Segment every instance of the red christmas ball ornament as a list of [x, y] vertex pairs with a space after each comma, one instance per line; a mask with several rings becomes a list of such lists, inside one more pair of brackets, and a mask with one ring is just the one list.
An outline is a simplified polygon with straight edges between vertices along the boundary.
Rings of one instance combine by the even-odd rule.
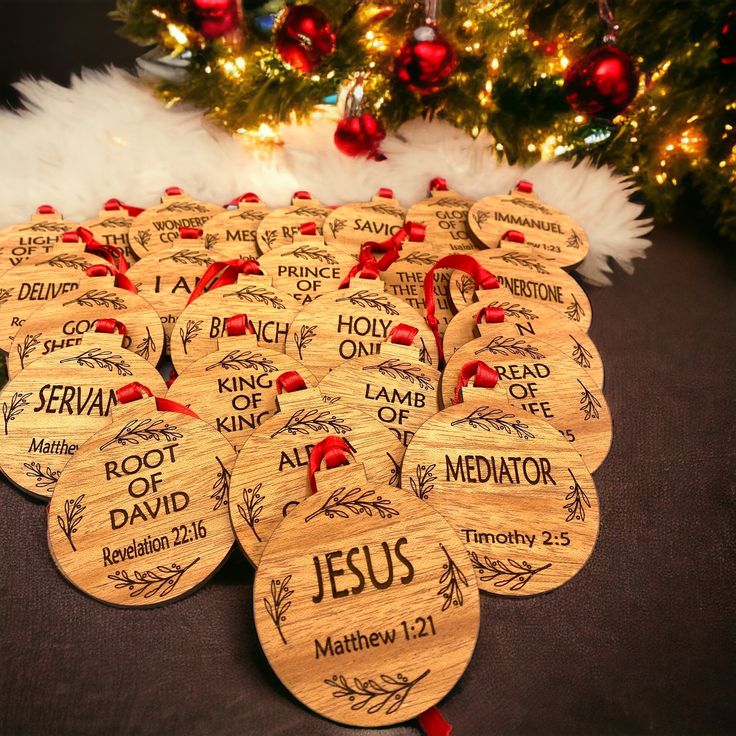
[[194, 15], [193, 25], [204, 37], [210, 40], [224, 36], [238, 29], [240, 25], [240, 11], [239, 0], [192, 0], [192, 7]]
[[721, 63], [725, 65], [732, 65], [736, 64], [736, 10], [731, 10], [726, 15], [721, 24], [718, 40], [718, 55]]
[[604, 46], [588, 52], [566, 70], [564, 88], [568, 102], [574, 110], [596, 117], [611, 118], [625, 110], [637, 93], [639, 80], [639, 71], [629, 56], [615, 46]]
[[424, 95], [432, 94], [441, 90], [447, 83], [450, 76], [457, 66], [457, 58], [454, 50], [450, 44], [433, 25], [425, 25], [417, 28], [396, 55], [394, 62], [394, 75], [409, 90]]
[[384, 125], [370, 113], [365, 112], [359, 115], [349, 116], [338, 121], [334, 136], [335, 147], [343, 153], [352, 157], [365, 156], [372, 158], [383, 158], [379, 150], [379, 145], [386, 135]]
[[304, 73], [312, 73], [324, 57], [335, 51], [336, 38], [328, 18], [322, 11], [309, 4], [289, 7], [282, 12], [275, 29], [275, 46], [282, 59], [297, 70]]

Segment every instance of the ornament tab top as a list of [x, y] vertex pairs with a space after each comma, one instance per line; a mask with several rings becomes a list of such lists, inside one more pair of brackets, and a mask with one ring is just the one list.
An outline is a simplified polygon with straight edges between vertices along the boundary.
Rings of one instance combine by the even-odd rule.
[[295, 193], [290, 206], [273, 210], [262, 219], [257, 229], [257, 245], [259, 252], [263, 254], [275, 248], [291, 243], [294, 237], [300, 233], [301, 225], [310, 222], [314, 222], [316, 226], [316, 234], [321, 236], [323, 222], [331, 210], [307, 192], [301, 191]]

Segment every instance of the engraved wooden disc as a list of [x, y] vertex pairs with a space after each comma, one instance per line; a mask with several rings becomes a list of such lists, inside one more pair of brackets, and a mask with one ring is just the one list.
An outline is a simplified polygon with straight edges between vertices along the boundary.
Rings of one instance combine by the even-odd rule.
[[404, 447], [386, 428], [370, 416], [341, 401], [324, 401], [319, 389], [308, 389], [278, 396], [278, 410], [249, 435], [241, 449], [233, 473], [230, 509], [231, 519], [237, 540], [252, 564], [257, 566], [268, 539], [281, 520], [309, 495], [308, 468], [309, 456], [313, 447], [328, 434], [337, 434], [346, 440], [359, 462], [363, 458], [367, 475], [371, 481], [398, 485]]
[[[443, 339], [443, 346], [446, 357], [452, 356], [457, 349], [480, 334], [497, 335], [506, 339], [510, 352], [516, 339], [525, 338], [532, 341], [537, 337], [559, 349], [592, 375], [598, 386], [603, 387], [604, 379], [604, 369], [602, 360], [597, 348], [586, 332], [574, 324], [561, 312], [540, 303], [534, 303], [523, 300], [495, 298], [495, 290], [478, 292], [481, 301], [470, 304], [455, 315], [446, 329]], [[485, 307], [504, 308], [504, 321], [497, 323], [476, 325], [476, 317], [480, 309]]]
[[208, 248], [214, 248], [225, 255], [227, 259], [256, 259], [259, 254], [256, 243], [257, 229], [260, 223], [270, 210], [260, 201], [252, 202], [242, 200], [235, 209], [229, 209], [217, 214], [206, 222], [203, 227], [205, 242]]
[[49, 213], [35, 213], [29, 221], [17, 224], [0, 232], [0, 274], [11, 267], [18, 265], [27, 259], [34, 256], [42, 256], [50, 252], [54, 244], [60, 242], [63, 233], [77, 228], [78, 224], [64, 219], [62, 215], [55, 210]]
[[270, 250], [258, 259], [260, 264], [271, 274], [273, 286], [290, 295], [301, 304], [309, 303], [323, 293], [336, 290], [357, 261], [353, 256], [341, 250], [325, 244], [321, 236], [310, 236], [296, 235], [293, 242]]
[[283, 352], [290, 324], [299, 311], [299, 303], [288, 294], [271, 286], [271, 280], [268, 276], [240, 275], [236, 284], [215, 288], [201, 295], [184, 309], [178, 319], [172, 336], [171, 353], [173, 363], [180, 373], [196, 360], [202, 358], [217, 349], [217, 339], [226, 335], [226, 322], [227, 318], [244, 312], [252, 324], [260, 346]]
[[115, 280], [110, 277], [86, 277], [79, 289], [46, 302], [32, 313], [16, 333], [7, 363], [8, 374], [12, 377], [42, 356], [59, 349], [80, 344], [83, 334], [94, 329], [97, 320], [111, 318], [121, 321], [127, 327], [123, 340], [123, 346], [145, 359], [153, 366], [157, 365], [163, 349], [163, 331], [158, 313], [143, 297], [113, 285]]
[[330, 212], [323, 225], [323, 233], [326, 243], [342, 249], [357, 256], [363, 243], [370, 241], [381, 242], [393, 235], [403, 226], [406, 212], [400, 206], [397, 200], [391, 197], [374, 196], [370, 202], [343, 205]]
[[179, 227], [202, 228], [211, 217], [224, 211], [221, 206], [197, 200], [183, 194], [164, 194], [160, 205], [146, 209], [135, 218], [129, 230], [129, 245], [139, 259], [168, 247], [179, 238]]
[[431, 332], [417, 312], [405, 302], [398, 298], [385, 293], [385, 284], [379, 280], [354, 278], [347, 288], [324, 294], [319, 299], [304, 306], [292, 321], [289, 337], [286, 343], [286, 353], [300, 360], [320, 380], [333, 368], [350, 358], [376, 353], [395, 324], [404, 323], [420, 330], [417, 338], [423, 362], [437, 366], [438, 360], [436, 344]]
[[126, 259], [130, 264], [139, 259], [130, 246], [128, 234], [131, 226], [135, 219], [123, 207], [117, 209], [101, 210], [97, 217], [84, 221], [81, 226], [92, 232], [95, 239], [99, 244], [112, 246], [122, 249]]
[[499, 384], [506, 389], [510, 403], [548, 422], [556, 428], [564, 438], [570, 441], [592, 472], [599, 467], [607, 455], [611, 445], [612, 427], [611, 415], [602, 392], [588, 372], [551, 345], [536, 339], [518, 338], [514, 356], [507, 355], [509, 351], [497, 337], [479, 337], [461, 347], [449, 358], [441, 378], [441, 399], [445, 407], [450, 406], [462, 365], [469, 361], [483, 360], [499, 372]]
[[121, 347], [122, 335], [89, 332], [84, 334], [80, 345], [59, 349], [36, 360], [7, 383], [0, 394], [3, 433], [0, 469], [15, 485], [32, 495], [47, 499], [52, 495], [57, 480], [66, 462], [89, 437], [109, 422], [110, 410], [118, 403], [114, 392], [129, 382], [139, 381], [161, 396], [166, 392], [166, 385], [157, 370], [141, 357]]
[[31, 314], [49, 300], [76, 290], [89, 278], [83, 270], [90, 265], [107, 263], [104, 259], [85, 252], [83, 243], [52, 244], [50, 252], [33, 256], [26, 259], [19, 265], [11, 268], [2, 275], [0, 290], [0, 349], [10, 353], [13, 339], [20, 328]]
[[79, 589], [97, 600], [117, 606], [136, 607], [164, 604], [181, 597], [203, 584], [217, 570], [231, 549], [233, 538], [227, 507], [229, 483], [236, 452], [207, 423], [186, 414], [157, 410], [154, 398], [119, 406], [113, 413], [111, 421], [84, 443], [65, 467], [50, 502], [48, 520], [48, 537], [51, 553], [62, 574]]
[[280, 374], [289, 371], [297, 371], [309, 386], [316, 385], [316, 380], [299, 362], [279, 351], [259, 346], [254, 335], [220, 338], [218, 349], [189, 364], [170, 387], [166, 397], [192, 408], [201, 418], [211, 424], [238, 450], [249, 435], [275, 411], [277, 391], [276, 380]]
[[300, 225], [313, 221], [317, 227], [317, 234], [322, 234], [322, 225], [330, 210], [316, 199], [308, 198], [300, 198], [295, 196], [292, 200], [292, 205], [287, 207], [273, 210], [262, 219], [257, 229], [257, 245], [261, 255], [277, 247], [291, 243], [293, 237], [300, 233]]
[[[504, 247], [478, 251], [473, 254], [480, 264], [492, 272], [513, 297], [547, 305], [563, 312], [568, 319], [587, 331], [591, 323], [592, 309], [586, 294], [574, 278], [547, 259], [524, 250], [512, 249]], [[455, 270], [450, 277], [450, 296], [458, 311], [476, 298], [473, 279], [461, 272]]]
[[495, 247], [504, 233], [512, 228], [521, 231], [526, 236], [526, 245], [540, 254], [551, 259], [561, 267], [569, 267], [580, 263], [588, 253], [590, 244], [583, 228], [565, 213], [543, 202], [534, 194], [514, 190], [511, 194], [491, 196], [481, 199], [472, 206], [468, 214], [468, 224], [474, 236], [488, 247]]
[[287, 515], [273, 533], [263, 553], [254, 584], [255, 623], [261, 645], [275, 673], [295, 697], [317, 713], [338, 722], [358, 726], [383, 726], [411, 719], [437, 703], [458, 681], [468, 664], [475, 646], [479, 624], [479, 604], [476, 580], [465, 549], [452, 528], [432, 507], [400, 489], [366, 480], [363, 466], [356, 464], [316, 473], [318, 490]]
[[497, 401], [492, 390], [475, 388], [462, 391], [466, 401], [447, 408], [428, 420], [419, 430], [406, 451], [402, 471], [402, 487], [411, 488], [449, 521], [467, 546], [481, 589], [498, 595], [525, 596], [549, 591], [565, 583], [583, 567], [595, 546], [599, 525], [597, 492], [591, 475], [578, 453], [548, 423]]
[[429, 198], [416, 203], [410, 207], [406, 214], [406, 220], [423, 224], [426, 228], [426, 240], [433, 245], [446, 248], [453, 252], [460, 251], [474, 251], [477, 247], [471, 239], [468, 229], [467, 218], [470, 207], [474, 204], [474, 200], [468, 199], [451, 190], [431, 190]]

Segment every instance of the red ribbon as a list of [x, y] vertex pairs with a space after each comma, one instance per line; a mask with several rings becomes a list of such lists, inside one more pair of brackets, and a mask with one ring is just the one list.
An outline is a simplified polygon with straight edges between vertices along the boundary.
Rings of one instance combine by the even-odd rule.
[[187, 304], [190, 304], [203, 294], [216, 288], [235, 283], [239, 274], [250, 274], [263, 275], [260, 267], [255, 260], [234, 259], [234, 260], [213, 263], [206, 270], [189, 297]]
[[178, 377], [178, 373], [173, 365], [169, 372], [169, 378], [165, 381], [165, 385], [169, 388], [171, 387]]
[[319, 470], [323, 459], [328, 469], [348, 464], [349, 447], [343, 438], [333, 435], [329, 435], [313, 447], [309, 457], [309, 480], [312, 493], [316, 492], [316, 482], [314, 476]]
[[523, 233], [519, 231], [515, 230], [508, 230], [501, 236], [500, 240], [506, 240], [512, 242], [521, 243], [525, 243], [525, 237]]
[[110, 211], [125, 210], [131, 217], [135, 217], [145, 210], [142, 208], [126, 204], [116, 198], [111, 198], [106, 201], [103, 206], [103, 210]]
[[312, 196], [308, 191], [304, 190], [299, 190], [294, 193], [293, 198], [294, 199], [312, 199]]
[[435, 177], [430, 181], [429, 188], [430, 191], [447, 191], [448, 189], [447, 180], [442, 177]]
[[427, 710], [420, 714], [417, 719], [422, 730], [426, 736], [451, 736], [453, 732], [453, 728], [442, 716], [439, 710], [436, 706], [432, 706]]
[[379, 243], [372, 241], [368, 241], [363, 245], [368, 245], [374, 250], [385, 252], [394, 249], [400, 249], [404, 241], [408, 238], [410, 242], [423, 242], [426, 235], [426, 228], [423, 224], [412, 222], [406, 222], [399, 230], [383, 242]]
[[276, 383], [277, 394], [290, 393], [306, 389], [307, 386], [302, 376], [296, 371], [287, 371], [277, 376]]
[[524, 193], [533, 193], [533, 183], [527, 180], [520, 180], [517, 184], [515, 188], [518, 191]]
[[246, 334], [246, 331], [252, 334], [256, 334], [253, 326], [246, 314], [243, 313], [226, 318], [226, 332], [228, 336], [241, 336]]
[[127, 330], [125, 324], [118, 320], [113, 318], [107, 318], [103, 319], [97, 320], [95, 327], [95, 332], [113, 334], [117, 331], [120, 335], [125, 335]]
[[505, 321], [505, 311], [503, 307], [494, 307], [486, 306], [477, 313], [475, 317], [475, 323], [479, 324], [483, 322], [488, 323], [499, 323]]
[[183, 194], [183, 192], [181, 188], [177, 186], [173, 186], [165, 188], [165, 194], [168, 196], [179, 196]]
[[53, 206], [44, 204], [37, 207], [36, 212], [39, 214], [54, 214], [57, 212]]
[[225, 207], [228, 208], [237, 208], [240, 203], [244, 201], [250, 203], [256, 203], [260, 202], [260, 198], [255, 194], [251, 192], [247, 192], [240, 195], [229, 202]]
[[317, 226], [315, 222], [305, 222], [300, 225], [300, 234], [310, 236], [316, 235], [317, 230]]
[[129, 266], [122, 249], [112, 245], [103, 245], [96, 240], [92, 231], [80, 226], [75, 230], [66, 232], [62, 234], [62, 242], [68, 243], [81, 241], [85, 243], [85, 252], [100, 256], [114, 266], [119, 273], [125, 273]]
[[389, 188], [381, 187], [378, 192], [378, 196], [382, 198], [393, 199], [394, 195], [393, 190]]
[[114, 283], [115, 287], [124, 289], [134, 294], [138, 294], [137, 289], [130, 279], [112, 265], [107, 264], [96, 264], [86, 267], [84, 270], [87, 275], [91, 277], [98, 277], [110, 274], [114, 275]]
[[386, 269], [400, 257], [399, 249], [394, 249], [390, 250], [383, 255], [381, 259], [376, 260], [372, 253], [371, 243], [365, 243], [361, 248], [358, 263], [351, 268], [339, 286], [340, 289], [345, 288], [349, 285], [351, 279], [358, 275], [363, 278], [372, 279], [378, 278], [378, 274]]
[[394, 326], [390, 331], [386, 339], [392, 343], [395, 344], [410, 346], [418, 333], [418, 328], [402, 323], [401, 323]]
[[500, 284], [494, 275], [486, 269], [472, 256], [461, 254], [453, 254], [440, 258], [426, 274], [423, 285], [426, 308], [426, 321], [434, 336], [438, 349], [440, 368], [444, 363], [444, 355], [442, 341], [439, 331], [439, 322], [435, 315], [434, 272], [440, 268], [445, 268], [461, 270], [473, 277], [476, 289], [481, 288], [487, 289], [499, 288]]
[[462, 388], [468, 385], [470, 379], [475, 377], [474, 386], [481, 388], [493, 388], [497, 385], [499, 378], [497, 371], [486, 363], [482, 361], [477, 360], [467, 362], [462, 366], [455, 389], [453, 397], [453, 404], [459, 403], [460, 392]]
[[[120, 404], [125, 404], [130, 403], [141, 399], [145, 397], [152, 397], [153, 393], [148, 387], [138, 382], [132, 382], [116, 390], [116, 395]], [[177, 402], [163, 398], [155, 397], [156, 408], [161, 411], [169, 411], [176, 412], [194, 417], [199, 418], [197, 414], [189, 408]]]
[[179, 226], [179, 237], [182, 239], [192, 239], [192, 240], [201, 238], [203, 232], [202, 228], [195, 227], [191, 227]]

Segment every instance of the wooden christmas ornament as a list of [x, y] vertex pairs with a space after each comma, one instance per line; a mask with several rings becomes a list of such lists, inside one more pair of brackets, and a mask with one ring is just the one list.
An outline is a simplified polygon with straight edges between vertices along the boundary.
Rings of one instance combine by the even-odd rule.
[[455, 389], [465, 363], [481, 360], [486, 362], [498, 373], [500, 385], [506, 389], [510, 403], [554, 426], [582, 457], [592, 473], [599, 467], [607, 455], [611, 445], [612, 427], [610, 412], [602, 392], [588, 372], [556, 348], [537, 339], [518, 338], [512, 351], [501, 337], [478, 337], [459, 348], [448, 361], [441, 378], [441, 398], [445, 408], [453, 402]]
[[231, 201], [224, 212], [217, 214], [206, 222], [203, 227], [205, 244], [209, 248], [214, 248], [228, 259], [256, 259], [259, 254], [256, 242], [258, 225], [270, 211], [261, 201], [256, 194], [246, 193]]
[[420, 201], [410, 207], [406, 214], [406, 219], [424, 225], [427, 232], [427, 241], [433, 245], [452, 251], [471, 251], [477, 248], [470, 236], [467, 223], [468, 211], [475, 201], [466, 198], [453, 191], [448, 189], [446, 179], [436, 178], [430, 182], [429, 198]]
[[358, 257], [361, 246], [368, 241], [381, 241], [392, 236], [400, 230], [404, 222], [406, 213], [394, 197], [392, 190], [383, 188], [369, 202], [343, 205], [331, 211], [324, 222], [323, 233], [326, 244], [335, 246]]
[[97, 217], [83, 222], [82, 226], [93, 234], [95, 240], [102, 244], [122, 249], [125, 258], [130, 264], [138, 258], [130, 246], [128, 235], [131, 226], [136, 216], [145, 210], [122, 203], [120, 200], [112, 198], [106, 201]]
[[238, 315], [226, 321], [230, 324], [229, 335], [220, 339], [216, 350], [188, 364], [169, 388], [167, 397], [190, 407], [214, 427], [238, 450], [254, 430], [276, 411], [277, 377], [284, 372], [298, 371], [310, 386], [316, 385], [316, 380], [299, 362], [279, 351], [260, 346], [254, 334], [245, 334], [245, 330], [252, 327], [246, 315]]
[[324, 294], [318, 299], [304, 306], [293, 319], [286, 344], [286, 353], [299, 360], [320, 380], [332, 369], [348, 359], [376, 353], [395, 324], [404, 323], [418, 329], [417, 337], [421, 360], [430, 365], [438, 366], [437, 349], [433, 335], [417, 312], [404, 301], [385, 292], [385, 284], [378, 279], [353, 278], [346, 287]]
[[298, 374], [282, 374], [277, 380], [277, 385], [287, 383], [297, 384], [288, 392], [282, 392], [277, 399], [278, 411], [263, 422], [246, 440], [241, 449], [233, 473], [230, 510], [231, 519], [237, 540], [252, 564], [257, 567], [264, 548], [271, 534], [287, 513], [291, 513], [309, 494], [308, 473], [309, 456], [314, 446], [329, 434], [337, 434], [344, 440], [359, 461], [363, 459], [369, 480], [398, 486], [403, 447], [387, 428], [369, 415], [342, 401], [335, 401], [333, 397], [324, 397], [317, 388], [308, 389]]
[[35, 361], [7, 383], [0, 394], [0, 404], [2, 408], [3, 450], [0, 456], [0, 469], [16, 486], [32, 495], [47, 499], [51, 496], [62, 469], [68, 460], [91, 435], [108, 423], [111, 410], [118, 404], [115, 391], [131, 381], [143, 382], [159, 393], [165, 393], [166, 385], [156, 369], [141, 357], [121, 347], [125, 326], [115, 320], [102, 320], [97, 322], [97, 330], [121, 330], [121, 334], [106, 334], [100, 331], [84, 333], [80, 344], [49, 353]]
[[224, 210], [221, 206], [196, 200], [183, 193], [179, 187], [169, 187], [165, 191], [160, 205], [146, 209], [134, 219], [128, 234], [130, 247], [139, 259], [168, 247], [179, 238], [180, 228], [202, 228], [210, 218]]
[[0, 233], [0, 274], [11, 267], [16, 266], [31, 257], [37, 256], [41, 257], [51, 252], [52, 246], [60, 241], [63, 233], [77, 228], [77, 223], [65, 220], [59, 212], [49, 205], [40, 205], [29, 221], [17, 224], [5, 230]]
[[495, 248], [505, 231], [516, 228], [525, 234], [527, 247], [562, 267], [570, 267], [579, 263], [586, 257], [589, 250], [588, 239], [582, 227], [566, 214], [548, 204], [541, 202], [534, 192], [531, 182], [520, 181], [510, 195], [496, 195], [481, 199], [471, 207], [468, 216], [468, 223], [472, 233], [479, 241], [488, 247]]
[[[481, 388], [476, 376], [475, 387], [462, 388], [462, 402], [447, 407], [423, 424], [407, 449], [402, 467], [402, 487], [413, 491], [445, 517], [468, 548], [481, 590], [499, 595], [524, 596], [546, 592], [564, 584], [582, 568], [595, 546], [599, 525], [597, 493], [590, 472], [574, 447], [546, 422], [499, 400], [488, 380]], [[478, 368], [477, 361], [464, 371], [465, 383]]]
[[264, 254], [273, 249], [291, 243], [294, 236], [299, 233], [302, 224], [308, 222], [316, 222], [316, 234], [322, 234], [322, 225], [330, 210], [307, 192], [299, 191], [294, 194], [291, 206], [273, 210], [262, 219], [257, 229], [257, 245], [260, 253]]
[[41, 357], [60, 349], [81, 344], [83, 334], [93, 329], [99, 319], [115, 319], [125, 323], [126, 329], [121, 345], [155, 366], [158, 362], [163, 350], [163, 332], [159, 315], [147, 301], [135, 292], [133, 284], [109, 264], [89, 266], [79, 289], [47, 301], [28, 317], [15, 335], [7, 363], [8, 375], [12, 377]]
[[512, 355], [518, 340], [525, 339], [533, 341], [537, 338], [557, 348], [591, 374], [598, 386], [602, 387], [604, 382], [604, 368], [599, 352], [587, 333], [573, 323], [561, 312], [542, 304], [505, 298], [493, 299], [494, 292], [478, 291], [481, 300], [465, 307], [452, 318], [443, 336], [444, 355], [449, 358], [463, 345], [481, 335], [485, 337], [497, 337], [496, 344]]
[[[364, 727], [384, 726], [410, 719], [432, 707], [453, 688], [469, 663], [476, 641], [479, 623], [477, 584], [465, 549], [450, 525], [430, 506], [401, 489], [366, 479], [364, 466], [357, 463], [336, 467], [334, 458], [327, 469], [314, 475], [316, 492], [301, 502], [273, 532], [262, 555], [254, 584], [255, 623], [261, 645], [276, 675], [297, 699], [314, 711], [337, 722]], [[309, 466], [318, 468], [320, 459], [345, 452], [345, 444], [333, 436], [313, 449]]]
[[100, 601], [117, 606], [134, 607], [158, 605], [180, 598], [203, 584], [218, 569], [232, 547], [233, 535], [227, 508], [230, 473], [236, 457], [232, 448], [212, 427], [185, 408], [165, 400], [151, 397], [125, 404], [132, 394], [151, 393], [139, 384], [131, 384], [117, 393], [122, 404], [113, 410], [111, 421], [85, 442], [65, 466], [50, 502], [48, 520], [48, 539], [52, 557], [65, 578], [83, 592]]

